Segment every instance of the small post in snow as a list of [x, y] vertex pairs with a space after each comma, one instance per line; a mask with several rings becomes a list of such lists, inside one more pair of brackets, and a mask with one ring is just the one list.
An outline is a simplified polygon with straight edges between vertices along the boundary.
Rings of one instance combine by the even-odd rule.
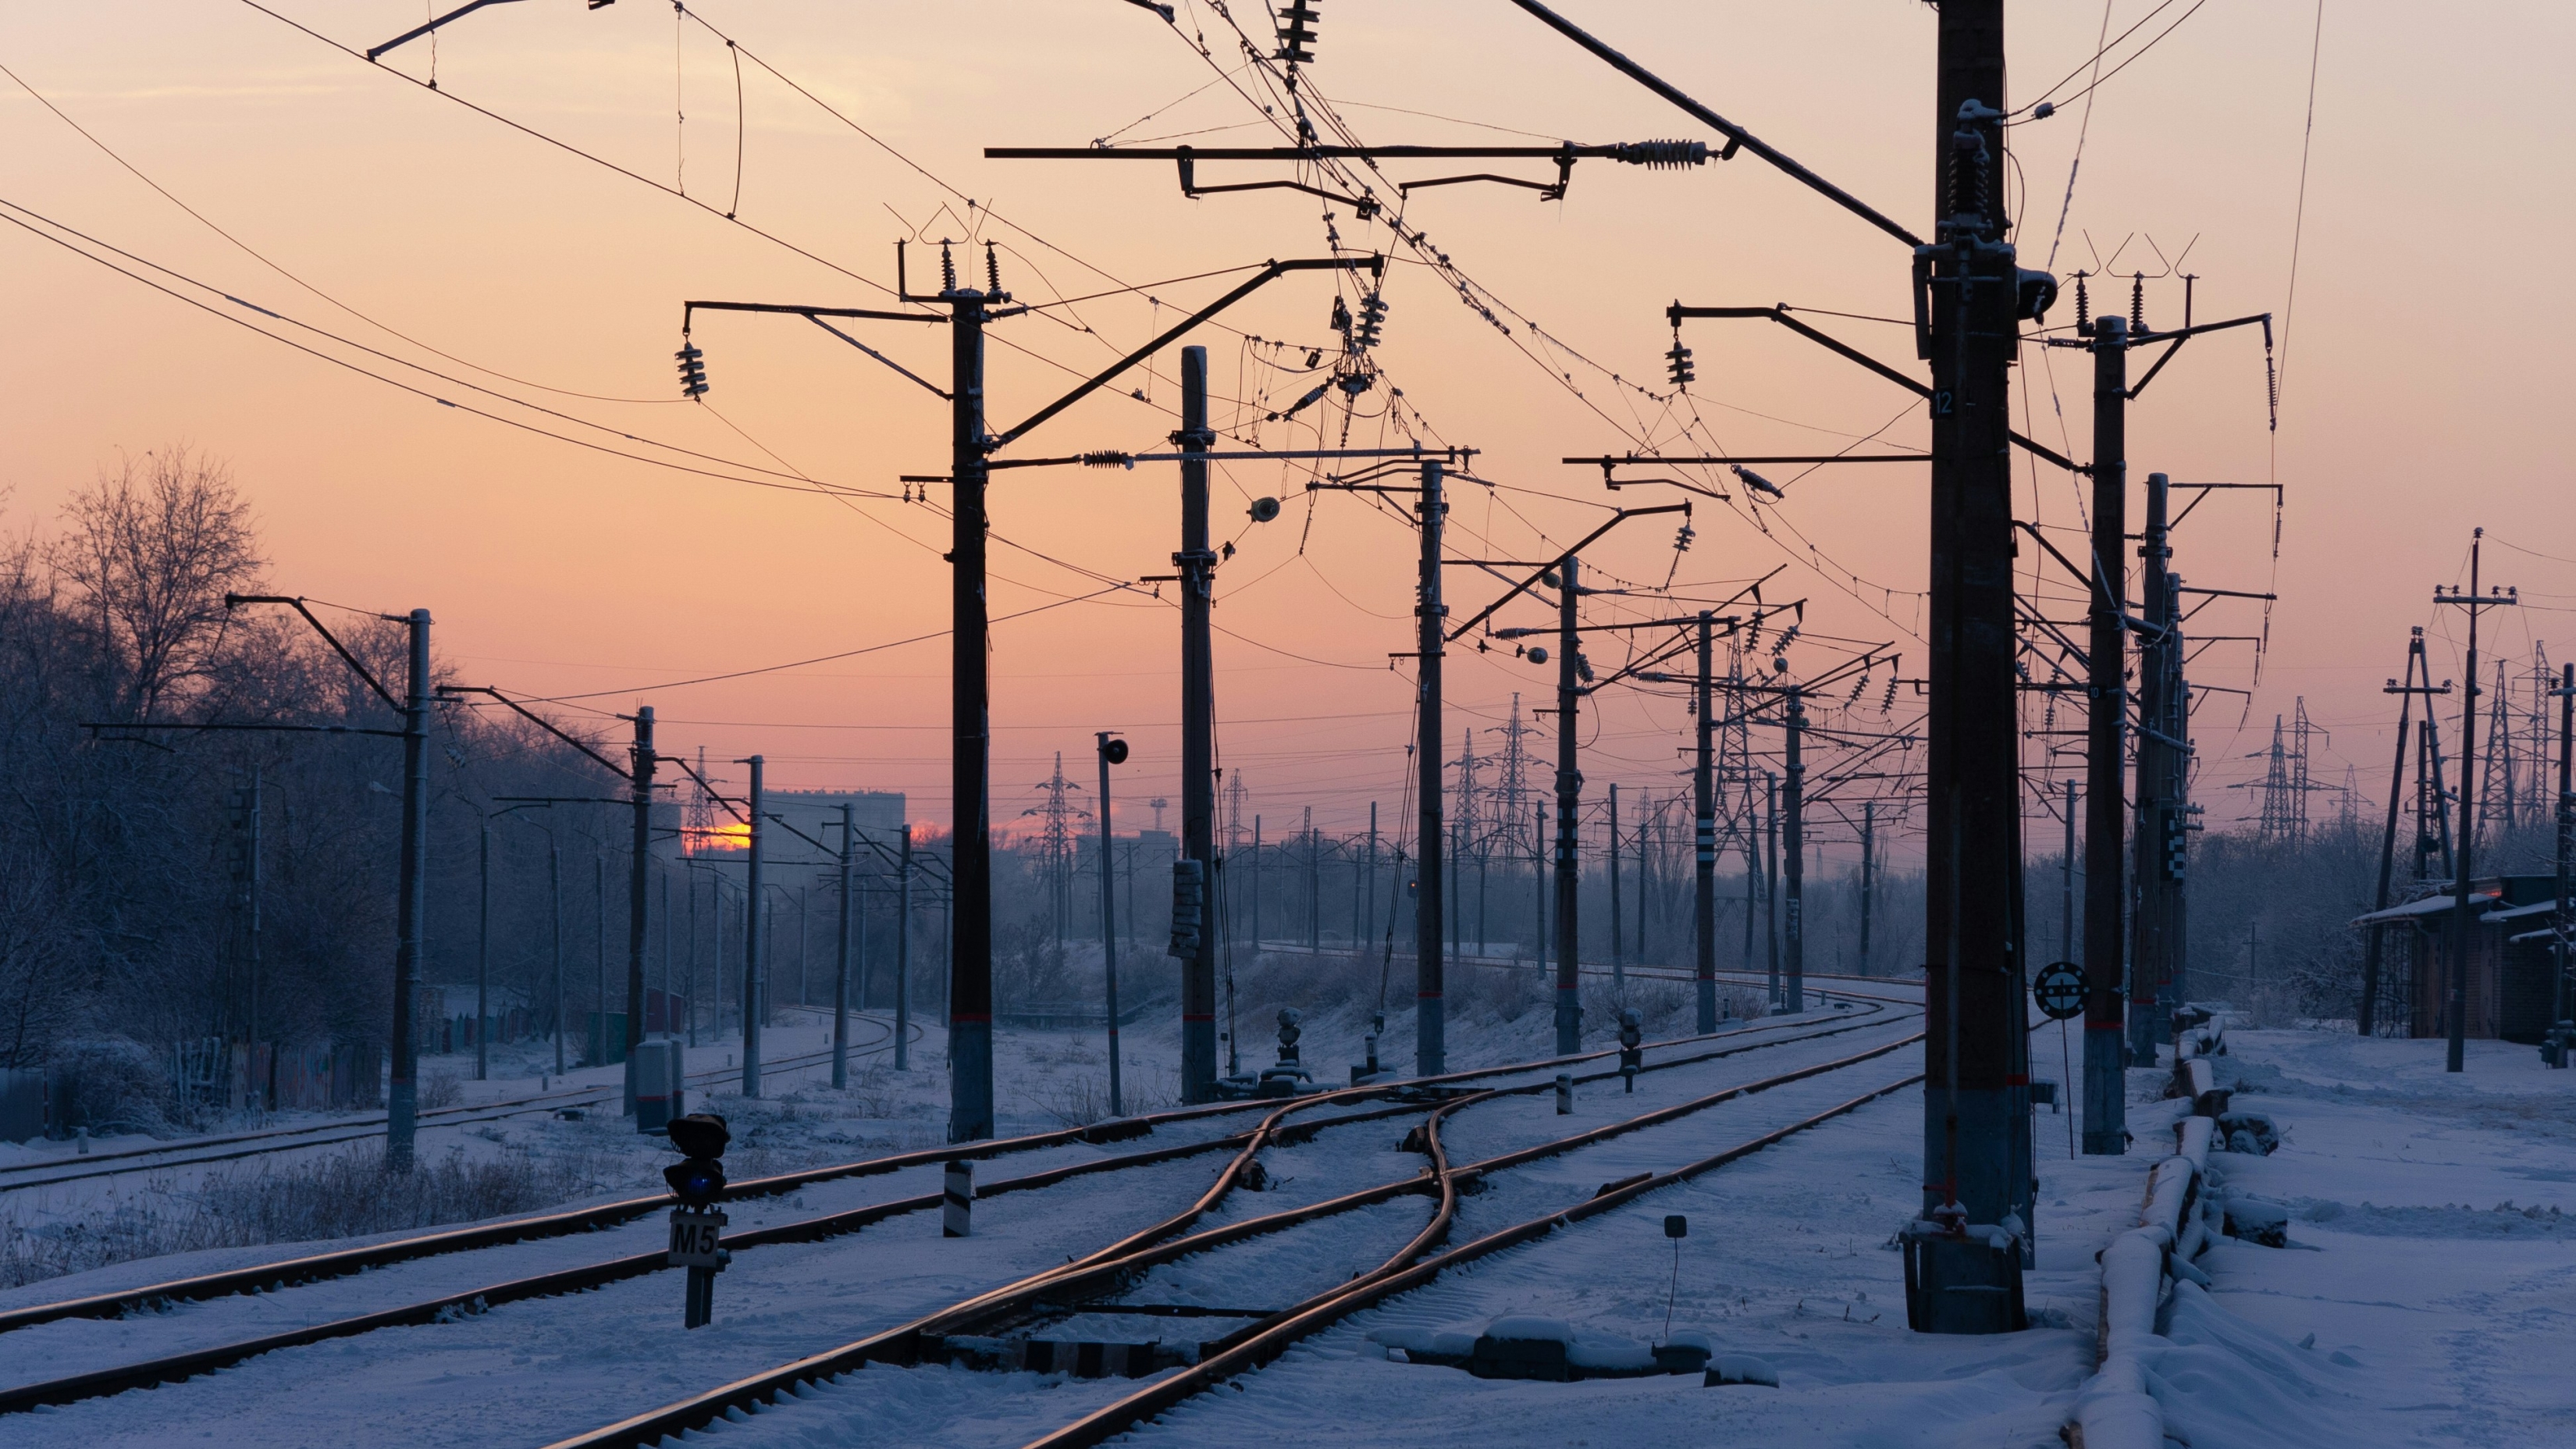
[[963, 1238], [971, 1235], [971, 1211], [974, 1195], [972, 1174], [973, 1166], [970, 1160], [951, 1160], [945, 1164], [942, 1222], [942, 1237], [947, 1238]]

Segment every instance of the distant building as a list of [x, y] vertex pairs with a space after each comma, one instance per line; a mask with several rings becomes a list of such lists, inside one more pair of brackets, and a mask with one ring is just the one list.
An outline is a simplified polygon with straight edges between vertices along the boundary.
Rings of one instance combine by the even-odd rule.
[[[2514, 875], [2472, 880], [2469, 901], [2470, 924], [2465, 987], [2464, 1037], [2537, 1044], [2550, 1026], [2553, 1006], [2551, 918], [2555, 908], [2555, 876]], [[2354, 926], [2383, 933], [2383, 959], [2390, 969], [2405, 973], [2401, 991], [2393, 993], [2408, 1006], [2409, 1036], [2447, 1037], [2455, 900], [2447, 886], [2438, 893], [2355, 919]]]
[[[906, 796], [899, 791], [765, 790], [763, 808], [775, 823], [782, 823], [836, 849], [843, 803], [853, 806], [854, 822], [862, 837], [892, 847], [898, 844], [906, 819]], [[704, 822], [691, 830], [690, 854], [702, 856], [734, 856], [747, 849], [748, 828], [717, 805], [703, 810]], [[812, 848], [779, 830], [767, 842], [768, 853], [775, 855], [791, 846], [809, 855]]]

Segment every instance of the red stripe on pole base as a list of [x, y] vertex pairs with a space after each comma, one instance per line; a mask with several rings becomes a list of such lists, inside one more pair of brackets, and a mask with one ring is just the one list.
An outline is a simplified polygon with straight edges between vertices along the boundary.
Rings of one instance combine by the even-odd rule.
[[952, 1023], [984, 1023], [989, 1024], [994, 1018], [989, 1014], [952, 1013], [951, 1018]]

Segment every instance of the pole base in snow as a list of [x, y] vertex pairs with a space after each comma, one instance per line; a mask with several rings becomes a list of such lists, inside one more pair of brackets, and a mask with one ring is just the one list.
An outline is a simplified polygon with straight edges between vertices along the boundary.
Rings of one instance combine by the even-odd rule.
[[1969, 1225], [1956, 1235], [1942, 1224], [1919, 1220], [1908, 1224], [1898, 1235], [1902, 1244], [1909, 1328], [1918, 1332], [1968, 1335], [2019, 1332], [2028, 1327], [2023, 1293], [2021, 1244], [2018, 1236], [1990, 1226]]

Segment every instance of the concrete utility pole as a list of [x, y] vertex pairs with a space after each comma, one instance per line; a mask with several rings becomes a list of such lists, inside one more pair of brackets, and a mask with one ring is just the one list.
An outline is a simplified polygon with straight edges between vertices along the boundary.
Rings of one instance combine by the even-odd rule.
[[854, 802], [844, 800], [841, 806], [841, 844], [838, 875], [839, 912], [836, 938], [834, 1003], [833, 1064], [832, 1081], [835, 1089], [846, 1089], [848, 1073], [849, 1000], [853, 942], [860, 925], [854, 913], [853, 867], [858, 843]]
[[[1121, 1076], [1113, 872], [1111, 866], [1113, 843], [1110, 766], [1126, 757], [1126, 742], [1115, 739], [1112, 731], [1096, 732], [1101, 861], [1100, 904], [1101, 935], [1104, 953], [1109, 1106], [1110, 1116], [1123, 1116]], [[1201, 938], [1203, 943], [1215, 933], [1213, 914], [1203, 904]], [[1212, 838], [1213, 775], [1207, 780]]]
[[2142, 561], [2140, 608], [2151, 627], [2139, 644], [2137, 665], [2140, 730], [2136, 740], [2135, 814], [2130, 858], [2136, 884], [2129, 1008], [2132, 1057], [2147, 1066], [2156, 1063], [2156, 1048], [2171, 1037], [2171, 1012], [2164, 998], [2175, 984], [2176, 924], [2185, 859], [2180, 793], [2190, 727], [2178, 711], [2180, 660], [2174, 637], [2180, 625], [2172, 594], [2168, 475], [2157, 471], [2146, 476], [2145, 517], [2138, 554]]
[[1320, 952], [1320, 836], [1312, 822], [1312, 809], [1310, 805], [1305, 807], [1302, 833], [1305, 837], [1307, 858], [1308, 912], [1308, 943], [1310, 954]]
[[[608, 1052], [606, 964], [606, 896], [604, 851], [597, 841], [593, 841], [594, 885], [594, 987], [591, 998], [592, 1012], [598, 1023], [596, 1058], [604, 1058]], [[594, 1058], [590, 1042], [586, 1037], [584, 1065], [603, 1064]]]
[[2125, 756], [2127, 695], [2125, 680], [2126, 547], [2125, 430], [2127, 338], [2124, 319], [2115, 313], [2095, 320], [2092, 348], [2094, 359], [2091, 574], [2087, 655], [2088, 689], [2085, 847], [2089, 882], [2084, 898], [2083, 961], [2086, 981], [2084, 1045], [2083, 1150], [2087, 1155], [2119, 1155], [2126, 1152], [2123, 995], [2127, 938], [2122, 863], [2126, 850]]
[[625, 1057], [623, 1076], [623, 1112], [629, 1117], [636, 1115], [637, 1048], [644, 1039], [646, 1004], [645, 963], [649, 925], [649, 890], [652, 853], [651, 813], [656, 765], [653, 706], [640, 706], [633, 720], [633, 741], [630, 751], [632, 808], [628, 970], [626, 986]]
[[[246, 801], [243, 872], [245, 947], [248, 983], [248, 1004], [246, 1038], [252, 1069], [256, 1075], [261, 1018], [262, 930], [262, 850], [264, 791], [263, 767], [254, 764]], [[265, 1110], [270, 1078], [259, 1075], [252, 1084], [253, 1107]], [[482, 1080], [482, 1029], [477, 1022], [478, 1059], [477, 1080]]]
[[491, 838], [489, 813], [478, 813], [478, 930], [476, 972], [476, 1081], [486, 1080], [488, 1071], [488, 1040], [492, 1030], [488, 999], [490, 943], [490, 854]]
[[[1945, 0], [1938, 13], [1934, 191], [1937, 242], [1916, 253], [1928, 263], [1931, 469], [1926, 796], [1926, 1041], [1924, 1213], [1980, 1225], [2016, 1222], [2027, 1244], [2031, 1183], [2024, 965], [2021, 956], [2023, 902], [2008, 383], [2015, 348], [2020, 277], [2003, 204], [2004, 0]], [[2026, 1323], [2017, 1278], [1979, 1278], [1976, 1292], [1950, 1292], [1931, 1282], [1909, 1294], [1909, 1321], [1918, 1331], [2007, 1333]], [[1991, 1265], [1944, 1248], [1941, 1268], [1984, 1274]]]
[[[1216, 784], [1211, 617], [1213, 574], [1218, 559], [1210, 546], [1209, 464], [1186, 456], [1181, 464], [1181, 548], [1172, 558], [1181, 573], [1182, 673], [1182, 851], [1184, 860], [1199, 862], [1203, 885], [1202, 926], [1196, 951], [1183, 963], [1182, 1042], [1184, 1100], [1193, 1104], [1214, 1101], [1217, 1076], [1216, 972], [1220, 933], [1216, 913], [1219, 862], [1215, 842]], [[1215, 442], [1207, 422], [1207, 355], [1204, 346], [1188, 346], [1181, 353], [1182, 426], [1174, 438], [1184, 455], [1203, 455]]]
[[391, 1023], [386, 1169], [405, 1173], [413, 1168], [417, 1105], [413, 1002], [420, 969], [425, 909], [428, 797], [428, 726], [431, 668], [430, 638], [431, 616], [427, 609], [413, 609], [408, 616], [408, 676], [403, 714], [405, 780], [399, 861], [398, 939]]
[[1606, 853], [1608, 900], [1610, 911], [1610, 941], [1614, 991], [1624, 1001], [1624, 972], [1625, 958], [1622, 941], [1622, 926], [1620, 902], [1620, 836], [1617, 783], [1608, 785], [1608, 841]]
[[1861, 843], [1859, 958], [1859, 975], [1871, 975], [1875, 872], [1874, 825], [1875, 801], [1864, 800]]
[[898, 862], [896, 967], [894, 1069], [899, 1072], [909, 1070], [910, 991], [913, 859], [912, 838], [908, 820], [902, 827]]
[[2571, 1038], [2576, 1038], [2576, 1023], [2571, 1023], [2569, 968], [2570, 963], [2571, 855], [2576, 853], [2576, 664], [2563, 665], [2560, 686], [2553, 694], [2560, 701], [2558, 778], [2555, 817], [2555, 910], [2553, 920], [2553, 1033], [2558, 1049], [2553, 1065], [2566, 1067]]
[[1779, 777], [1775, 772], [1765, 771], [1765, 815], [1764, 830], [1763, 903], [1768, 999], [1770, 1010], [1782, 1010], [1784, 1002], [1779, 931], [1780, 819]]
[[756, 755], [737, 762], [749, 766], [748, 823], [745, 900], [743, 909], [745, 954], [741, 1002], [742, 1053], [741, 1090], [744, 1097], [757, 1099], [761, 1094], [760, 1030], [765, 1009], [764, 948], [766, 901], [763, 890], [764, 839], [764, 757]]
[[1533, 891], [1533, 961], [1539, 965], [1543, 977], [1552, 944], [1549, 926], [1551, 880], [1545, 854], [1550, 836], [1549, 805], [1542, 799], [1533, 805], [1532, 832], [1529, 838]]
[[1373, 800], [1370, 804], [1368, 842], [1366, 864], [1366, 895], [1362, 920], [1370, 931], [1374, 932], [1376, 919], [1375, 898], [1377, 881], [1379, 832], [1378, 819], [1378, 803]]
[[[1690, 867], [1690, 949], [1693, 976], [1698, 977], [1698, 1030], [1703, 1037], [1718, 1029], [1718, 791], [1716, 743], [1716, 697], [1710, 675], [1716, 655], [1716, 615], [1700, 607], [1700, 677], [1691, 698], [1695, 713], [1695, 745], [1690, 756], [1690, 811], [1692, 815], [1692, 863]], [[1639, 955], [1646, 949], [1646, 897], [1639, 895], [1635, 905]], [[1646, 869], [1638, 863], [1638, 888], [1646, 881]]]
[[1579, 946], [1579, 861], [1576, 832], [1582, 777], [1578, 767], [1578, 726], [1580, 702], [1578, 608], [1580, 591], [1578, 559], [1569, 552], [1558, 565], [1560, 654], [1558, 660], [1558, 759], [1555, 781], [1556, 816], [1554, 866], [1556, 974], [1555, 1009], [1557, 1055], [1573, 1055], [1580, 1047]]
[[2485, 608], [2518, 604], [2514, 590], [2501, 594], [2481, 589], [2482, 527], [2474, 530], [2468, 591], [2436, 589], [2435, 603], [2463, 606], [2469, 614], [2462, 708], [2458, 826], [2453, 885], [2454, 906], [2450, 928], [2450, 956], [2446, 994], [2447, 1042], [2446, 1072], [2464, 1071], [2468, 956], [2475, 928], [2469, 913], [2474, 847], [2476, 842], [2475, 787], [2477, 781], [2475, 739], [2477, 704], [2479, 698], [2478, 625]]
[[564, 966], [563, 911], [560, 848], [551, 827], [540, 827], [545, 829], [548, 839], [548, 861], [550, 896], [550, 930], [552, 965], [552, 1033], [554, 1040], [554, 1075], [561, 1077], [566, 1069], [564, 1037]]
[[1785, 891], [1784, 947], [1785, 1010], [1793, 1015], [1804, 1011], [1803, 972], [1803, 795], [1804, 773], [1801, 740], [1806, 721], [1800, 686], [1790, 685], [1786, 693], [1784, 781], [1782, 791], [1782, 860]]
[[2064, 832], [2061, 874], [2061, 948], [2058, 960], [2071, 964], [2075, 960], [2073, 938], [2078, 915], [2076, 887], [2078, 783], [2070, 778], [2064, 781]]
[[1421, 465], [1419, 498], [1420, 558], [1417, 590], [1419, 700], [1417, 729], [1418, 855], [1416, 914], [1417, 992], [1417, 1076], [1445, 1073], [1445, 1052], [1443, 842], [1442, 689], [1445, 608], [1441, 590], [1442, 537], [1447, 505], [1443, 496], [1443, 461], [1426, 458]]
[[952, 652], [952, 944], [947, 996], [952, 1105], [948, 1136], [952, 1143], [986, 1139], [994, 1134], [992, 1027], [992, 906], [989, 771], [989, 616], [985, 597], [988, 457], [984, 404], [984, 331], [988, 318], [986, 292], [955, 285], [952, 277], [941, 295], [951, 306]]

